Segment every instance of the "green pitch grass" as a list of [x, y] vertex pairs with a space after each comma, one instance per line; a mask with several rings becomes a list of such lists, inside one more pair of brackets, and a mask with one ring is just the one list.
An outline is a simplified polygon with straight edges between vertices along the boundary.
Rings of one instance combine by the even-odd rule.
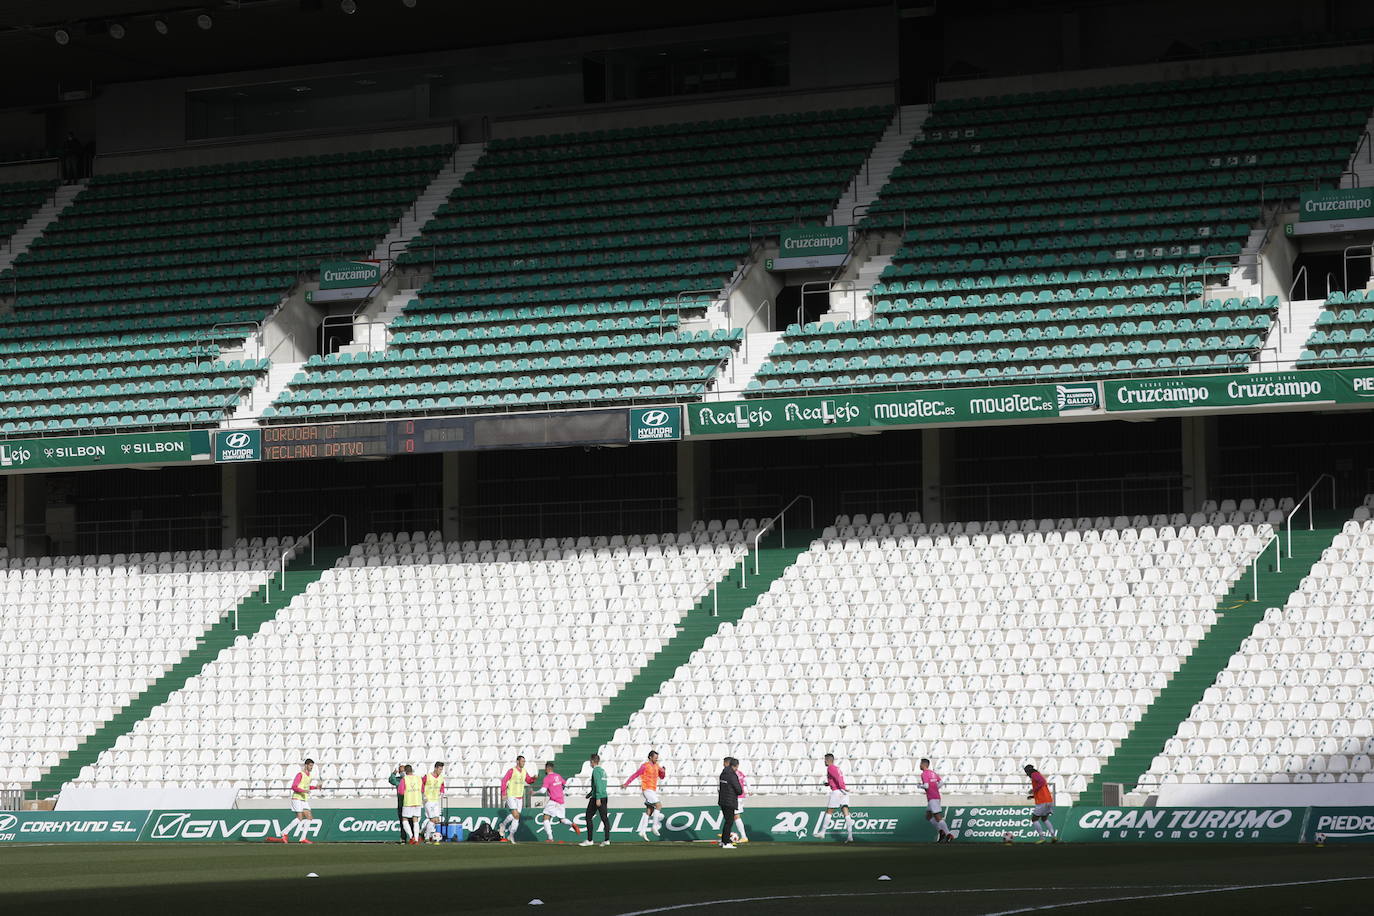
[[604, 849], [564, 845], [448, 844], [436, 847], [345, 844], [283, 847], [256, 843], [193, 846], [61, 845], [0, 848], [0, 913], [130, 913], [357, 914], [415, 912], [429, 913], [631, 914], [670, 908], [677, 914], [911, 914], [934, 911], [946, 916], [1054, 911], [1081, 914], [1312, 914], [1369, 912], [1374, 896], [1374, 847], [1138, 846], [899, 846], [763, 845], [724, 851], [706, 844], [622, 843]]

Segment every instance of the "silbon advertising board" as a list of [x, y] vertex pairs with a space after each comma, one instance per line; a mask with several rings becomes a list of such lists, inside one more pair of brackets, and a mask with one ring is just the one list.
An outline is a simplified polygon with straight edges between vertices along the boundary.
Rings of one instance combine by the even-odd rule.
[[137, 464], [162, 464], [209, 460], [210, 456], [210, 431], [197, 430], [135, 434], [99, 435], [0, 441], [0, 472], [13, 471], [114, 466]]

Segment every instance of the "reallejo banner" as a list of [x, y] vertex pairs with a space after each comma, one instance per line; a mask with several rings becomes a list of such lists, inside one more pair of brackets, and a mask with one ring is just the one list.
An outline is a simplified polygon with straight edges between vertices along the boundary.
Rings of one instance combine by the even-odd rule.
[[18, 811], [14, 812], [0, 812], [0, 844], [22, 843], [87, 842], [133, 842], [139, 838], [149, 815], [148, 811], [83, 811], [70, 813], [51, 811]]
[[210, 432], [205, 430], [138, 434], [103, 435], [0, 441], [0, 472], [129, 465], [134, 464], [161, 464], [210, 460]]
[[1052, 385], [1007, 386], [821, 397], [775, 398], [687, 405], [692, 436], [740, 432], [817, 431], [873, 427], [1043, 419], [1101, 410], [1100, 390], [1095, 382]]

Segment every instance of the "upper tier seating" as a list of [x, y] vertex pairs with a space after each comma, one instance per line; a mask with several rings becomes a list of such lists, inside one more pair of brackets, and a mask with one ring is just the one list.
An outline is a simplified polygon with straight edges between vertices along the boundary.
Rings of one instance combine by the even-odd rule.
[[[1269, 524], [1174, 526], [1169, 518], [1027, 520], [938, 526], [879, 515], [838, 519], [735, 625], [725, 624], [601, 752], [604, 759], [634, 760], [649, 746], [658, 748], [677, 785], [714, 786], [713, 762], [730, 752], [743, 760], [752, 793], [815, 793], [822, 754], [836, 752], [857, 794], [912, 794], [917, 760], [932, 757], [952, 791], [968, 794], [1020, 786], [1022, 765], [1031, 760], [1068, 792], [1081, 791], [1215, 619], [1215, 605], [1269, 539]], [[730, 675], [729, 690], [719, 689], [722, 671]]]
[[268, 367], [256, 351], [226, 362], [217, 358], [224, 348], [239, 347], [291, 289], [301, 272], [315, 270], [325, 259], [364, 257], [442, 166], [447, 150], [436, 146], [281, 159], [98, 176], [15, 264], [19, 307], [0, 318], [0, 433], [18, 433], [70, 429], [75, 431], [182, 423], [211, 425], [231, 413], [239, 398]]
[[241, 543], [233, 550], [0, 560], [0, 658], [0, 725], [7, 737], [0, 754], [0, 785], [28, 784], [185, 655], [205, 632], [269, 577], [280, 553], [273, 538], [270, 542]]
[[242, 638], [82, 773], [78, 786], [234, 786], [278, 796], [291, 766], [310, 754], [330, 773], [331, 783], [373, 793], [396, 761], [450, 761], [450, 786], [489, 785], [518, 752], [537, 762], [550, 758], [674, 633], [678, 621], [741, 556], [752, 521], [728, 531], [657, 535], [444, 543], [437, 532], [370, 536], [251, 638]]
[[1367, 363], [1374, 360], [1374, 290], [1353, 290], [1345, 293], [1338, 291], [1331, 293], [1296, 364], [1300, 368], [1329, 367]]
[[1244, 370], [1250, 366], [1276, 315], [1276, 298], [1206, 300], [1203, 284], [1229, 273], [1265, 201], [1292, 197], [1315, 181], [1335, 183], [1374, 102], [1369, 66], [1261, 74], [939, 102], [862, 223], [869, 230], [903, 230], [902, 246], [871, 291], [872, 319], [789, 328], [751, 386], [753, 395], [801, 389], [845, 389]]
[[1374, 782], [1374, 596], [1374, 522], [1368, 519], [1374, 497], [1366, 497], [1364, 510], [1344, 527], [1282, 609], [1272, 607], [1218, 677], [1141, 779], [1141, 789], [1153, 789], [1166, 782], [1204, 783]]
[[678, 324], [683, 317], [698, 317], [714, 296], [700, 291], [722, 289], [751, 251], [751, 241], [783, 224], [822, 224], [883, 130], [891, 112], [869, 109], [816, 112], [494, 141], [400, 261], [436, 267], [433, 277], [393, 323], [388, 353], [334, 356], [312, 361], [264, 416], [364, 415], [402, 408], [408, 411], [501, 409], [524, 404], [622, 402], [644, 398], [699, 399], [740, 339], [739, 330], [683, 331]]
[[[43, 204], [52, 194], [57, 185], [56, 181], [31, 181], [0, 184], [0, 247], [4, 246], [7, 241]], [[0, 274], [0, 295], [6, 295], [9, 291], [2, 288], [9, 275], [9, 270]]]

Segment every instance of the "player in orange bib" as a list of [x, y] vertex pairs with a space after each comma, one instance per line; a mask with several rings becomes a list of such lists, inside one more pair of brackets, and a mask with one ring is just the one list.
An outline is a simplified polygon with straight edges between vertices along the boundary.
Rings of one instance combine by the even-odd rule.
[[1031, 792], [1027, 797], [1035, 802], [1031, 815], [1033, 828], [1040, 837], [1036, 844], [1044, 843], [1047, 838], [1053, 843], [1059, 842], [1057, 832], [1050, 821], [1053, 811], [1053, 795], [1049, 787], [1047, 779], [1032, 765], [1025, 765], [1024, 771], [1030, 780]]
[[635, 780], [639, 779], [646, 813], [641, 820], [638, 833], [645, 842], [649, 842], [648, 830], [652, 830], [655, 835], [659, 836], [664, 817], [661, 808], [661, 802], [657, 791], [660, 780], [666, 778], [666, 769], [659, 764], [659, 754], [655, 751], [650, 751], [645, 763], [622, 784], [623, 789]]

